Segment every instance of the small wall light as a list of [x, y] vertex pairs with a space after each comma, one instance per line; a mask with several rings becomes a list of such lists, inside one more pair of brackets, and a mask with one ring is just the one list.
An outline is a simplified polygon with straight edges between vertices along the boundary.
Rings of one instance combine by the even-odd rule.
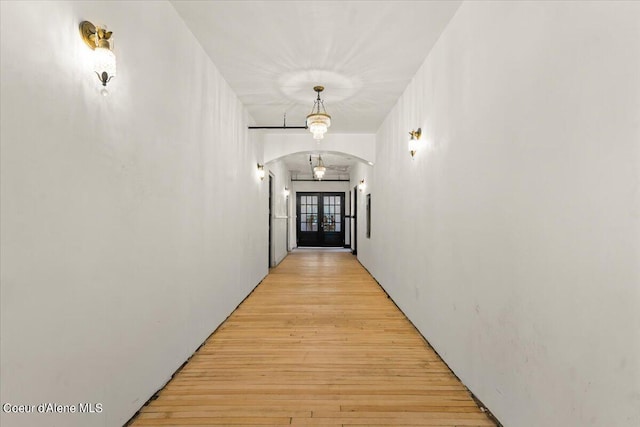
[[412, 158], [415, 158], [414, 157], [418, 150], [418, 142], [421, 136], [421, 128], [416, 129], [418, 130], [413, 130], [409, 132], [410, 137], [408, 143], [409, 152], [410, 152]]
[[257, 173], [260, 180], [264, 180], [265, 176], [264, 165], [259, 163], [257, 165]]
[[94, 52], [94, 70], [103, 86], [106, 86], [111, 79], [116, 76], [116, 58], [111, 49], [110, 40], [112, 33], [104, 28], [98, 27], [88, 21], [83, 21], [80, 25], [80, 32], [84, 41]]
[[358, 189], [360, 192], [364, 192], [365, 188], [366, 188], [366, 184], [364, 179], [361, 179], [358, 185]]
[[290, 191], [289, 191], [288, 187], [285, 186], [283, 192], [285, 198], [289, 196], [290, 195]]

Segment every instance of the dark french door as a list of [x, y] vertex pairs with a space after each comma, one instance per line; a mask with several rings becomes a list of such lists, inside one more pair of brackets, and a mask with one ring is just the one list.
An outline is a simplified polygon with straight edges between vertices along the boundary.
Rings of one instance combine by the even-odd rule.
[[343, 247], [345, 241], [344, 218], [344, 193], [323, 192], [305, 193], [298, 192], [296, 199], [296, 214], [297, 242], [298, 246], [312, 246]]

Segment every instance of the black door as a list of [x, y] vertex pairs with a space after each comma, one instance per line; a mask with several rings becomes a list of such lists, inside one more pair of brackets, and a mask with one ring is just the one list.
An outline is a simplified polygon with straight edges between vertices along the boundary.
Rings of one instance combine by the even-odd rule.
[[357, 255], [357, 208], [358, 190], [358, 186], [355, 186], [353, 190], [353, 203], [351, 211], [351, 218], [353, 219], [352, 224], [353, 233], [352, 242], [352, 251], [353, 255]]
[[298, 246], [310, 246], [343, 247], [345, 239], [344, 228], [344, 193], [327, 193], [297, 193], [296, 204], [297, 218], [296, 216], [297, 239]]

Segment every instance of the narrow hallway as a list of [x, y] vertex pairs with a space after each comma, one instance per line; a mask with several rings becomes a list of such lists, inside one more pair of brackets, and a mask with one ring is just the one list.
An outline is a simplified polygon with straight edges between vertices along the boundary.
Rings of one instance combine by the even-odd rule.
[[490, 426], [495, 425], [480, 410], [467, 391], [366, 271], [350, 253], [295, 251], [275, 268], [159, 394], [158, 398], [142, 409], [131, 425], [135, 426], [238, 425], [288, 425], [343, 426], [383, 425], [394, 426]]

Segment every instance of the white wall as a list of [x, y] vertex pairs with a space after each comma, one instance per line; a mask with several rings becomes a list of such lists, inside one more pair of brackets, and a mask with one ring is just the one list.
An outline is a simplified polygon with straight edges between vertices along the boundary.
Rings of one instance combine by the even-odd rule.
[[[375, 187], [373, 180], [375, 176], [373, 173], [374, 167], [360, 162], [355, 164], [351, 171], [351, 178], [350, 187], [353, 191], [354, 187], [359, 185], [360, 181], [364, 179], [365, 183], [365, 187], [362, 191], [358, 190], [355, 194], [357, 206], [357, 212], [355, 212], [357, 219], [357, 226], [354, 227], [354, 221], [352, 220], [350, 226], [357, 234], [356, 242], [357, 247], [358, 257], [364, 259], [368, 259], [372, 247], [365, 239], [369, 240], [366, 235], [367, 226], [366, 211], [366, 196], [370, 193], [372, 206], [378, 203], [384, 203], [384, 201], [376, 198], [374, 189]], [[394, 216], [397, 212], [390, 217], [385, 218], [384, 225], [385, 227], [394, 221]], [[352, 250], [355, 246], [350, 242]]]
[[350, 188], [350, 181], [317, 181], [315, 180], [311, 181], [307, 180], [303, 181], [301, 180], [299, 181], [293, 181], [292, 184], [293, 190], [296, 192], [348, 192]]
[[286, 131], [289, 133], [274, 133], [274, 131], [251, 131], [260, 135], [264, 140], [264, 153], [265, 163], [291, 154], [303, 152], [326, 152], [345, 153], [356, 157], [364, 161], [375, 163], [375, 134], [339, 134], [329, 131], [321, 141], [314, 140], [308, 131]]
[[[262, 146], [249, 140], [246, 111], [168, 2], [2, 2], [1, 7], [1, 304], [1, 402], [32, 404], [54, 402], [62, 404], [103, 403], [104, 412], [97, 415], [1, 415], [2, 426], [121, 426], [154, 393], [267, 273], [266, 199], [254, 169], [262, 157]], [[109, 85], [111, 96], [101, 98], [97, 79], [88, 68], [89, 50], [79, 37], [78, 24], [85, 18], [113, 29], [119, 74]]]
[[[290, 174], [285, 163], [279, 159], [270, 163], [265, 166], [273, 176], [273, 190], [272, 233], [273, 266], [279, 264], [288, 253], [287, 246], [287, 227], [294, 223], [295, 227], [295, 218], [289, 216], [288, 209], [293, 202], [295, 206], [295, 198], [292, 203], [284, 194], [284, 187], [290, 188], [290, 200], [292, 184], [291, 186]], [[267, 188], [269, 183], [266, 183]]]
[[[633, 2], [464, 2], [378, 133], [372, 192], [372, 240], [359, 239], [359, 257], [466, 385], [483, 401], [506, 426], [640, 426], [640, 4]], [[428, 148], [412, 161], [406, 147], [407, 131], [421, 126]]]

